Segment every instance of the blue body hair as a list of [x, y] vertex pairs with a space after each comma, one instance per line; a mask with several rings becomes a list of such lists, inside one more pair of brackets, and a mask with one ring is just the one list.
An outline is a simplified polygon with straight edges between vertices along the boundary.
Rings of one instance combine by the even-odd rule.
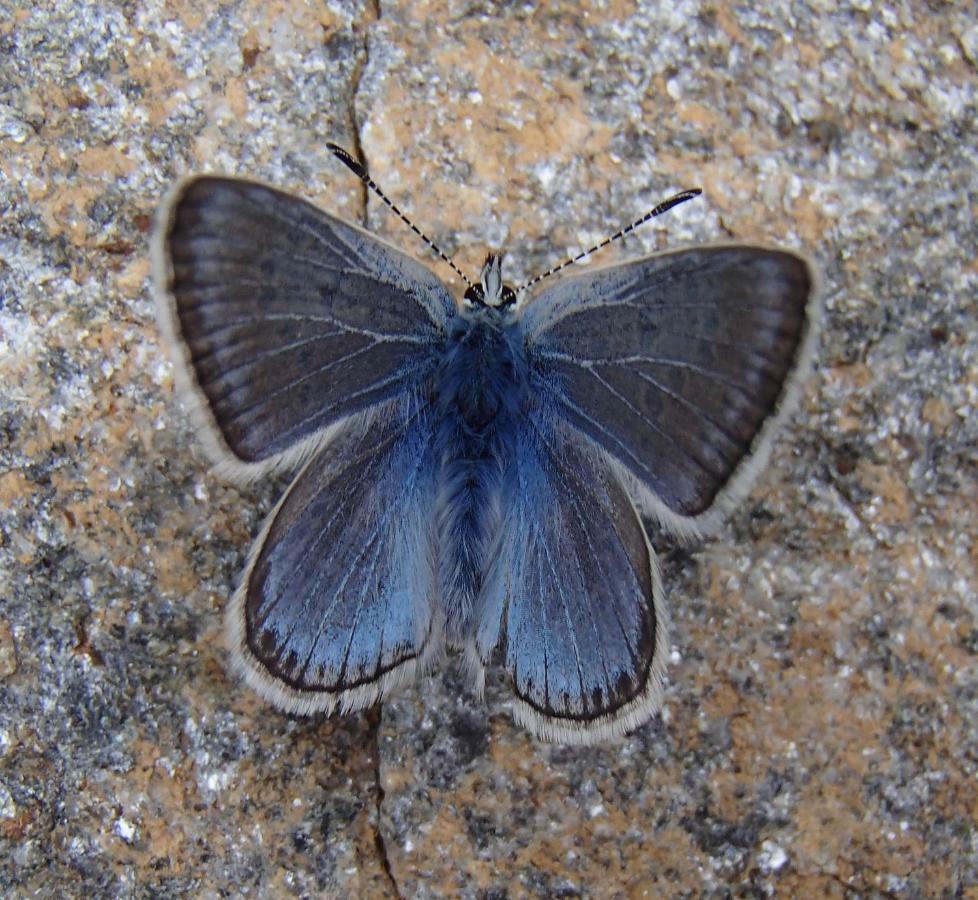
[[472, 636], [472, 613], [488, 568], [490, 554], [502, 522], [504, 482], [514, 458], [518, 426], [527, 398], [527, 366], [521, 334], [508, 311], [485, 307], [467, 309], [451, 323], [443, 361], [436, 375], [434, 401], [437, 412], [435, 444], [440, 473], [436, 510], [440, 584], [448, 645], [461, 648]]

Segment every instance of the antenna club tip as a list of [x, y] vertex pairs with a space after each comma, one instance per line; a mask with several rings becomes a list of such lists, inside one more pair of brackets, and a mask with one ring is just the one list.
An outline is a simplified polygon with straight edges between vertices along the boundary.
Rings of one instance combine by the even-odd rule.
[[326, 142], [327, 149], [350, 169], [355, 174], [363, 180], [366, 176], [366, 171], [362, 165], [344, 148], [332, 142]]

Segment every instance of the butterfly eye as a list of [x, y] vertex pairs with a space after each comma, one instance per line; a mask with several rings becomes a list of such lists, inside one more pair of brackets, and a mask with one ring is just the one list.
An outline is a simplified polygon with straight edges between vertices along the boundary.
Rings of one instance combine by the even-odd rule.
[[467, 289], [464, 295], [464, 299], [469, 305], [487, 307], [491, 306], [496, 309], [505, 309], [515, 304], [517, 298], [517, 294], [513, 287], [509, 285], [503, 285], [499, 294], [499, 299], [497, 303], [491, 304], [487, 303], [485, 297], [485, 292], [481, 284], [474, 285]]
[[475, 284], [470, 286], [465, 292], [464, 296], [464, 300], [467, 304], [475, 306], [486, 306], [483, 287], [479, 284]]

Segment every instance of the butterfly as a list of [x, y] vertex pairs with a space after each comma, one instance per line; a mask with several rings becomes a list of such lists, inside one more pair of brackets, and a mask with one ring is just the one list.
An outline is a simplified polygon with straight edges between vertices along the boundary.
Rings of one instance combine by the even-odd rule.
[[[298, 472], [261, 529], [226, 615], [232, 663], [252, 688], [277, 707], [296, 714], [351, 712], [378, 702], [450, 651], [459, 654], [477, 692], [489, 665], [500, 665], [512, 686], [514, 719], [541, 739], [585, 745], [621, 735], [649, 720], [660, 704], [668, 636], [662, 580], [642, 517], [683, 538], [712, 532], [746, 493], [804, 380], [816, 330], [816, 273], [805, 256], [744, 243], [697, 246], [655, 254], [516, 290], [503, 282], [500, 256], [490, 256], [460, 302], [428, 268], [376, 237], [292, 195], [252, 181], [200, 174], [178, 183], [161, 206], [151, 244], [158, 319], [172, 354], [176, 382], [194, 408], [209, 456], [239, 483], [284, 470]], [[370, 178], [348, 155], [344, 160], [364, 181]]]

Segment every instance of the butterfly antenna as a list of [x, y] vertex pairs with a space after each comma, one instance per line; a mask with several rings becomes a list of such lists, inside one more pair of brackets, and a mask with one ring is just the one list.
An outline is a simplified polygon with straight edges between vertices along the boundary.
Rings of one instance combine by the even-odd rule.
[[629, 234], [638, 227], [651, 219], [664, 213], [676, 206], [700, 195], [702, 191], [697, 188], [682, 191], [660, 203], [645, 214], [627, 226], [593, 246], [566, 260], [531, 279], [518, 290], [518, 294], [569, 266], [602, 249], [617, 240]]
[[348, 151], [332, 142], [327, 142], [327, 148], [342, 162], [402, 220], [421, 240], [465, 282], [466, 286], [470, 288], [474, 286], [472, 282], [436, 244], [409, 219], [372, 179], [366, 170]]

